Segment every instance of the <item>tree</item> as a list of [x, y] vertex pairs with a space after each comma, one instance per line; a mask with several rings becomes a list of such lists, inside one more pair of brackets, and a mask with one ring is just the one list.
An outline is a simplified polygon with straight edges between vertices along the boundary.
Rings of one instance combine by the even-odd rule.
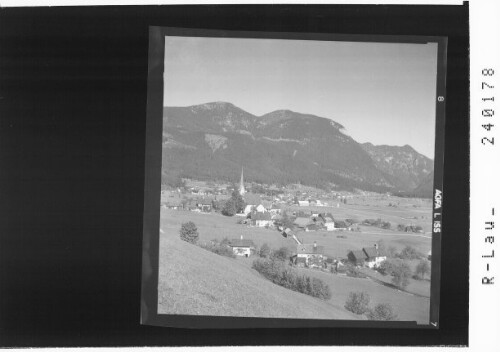
[[283, 212], [283, 215], [281, 221], [285, 229], [288, 228], [293, 229], [294, 225], [292, 220], [290, 218], [286, 212]]
[[287, 247], [282, 247], [277, 250], [273, 251], [271, 258], [274, 259], [281, 261], [285, 261], [288, 260], [290, 255]]
[[193, 222], [189, 221], [190, 222], [183, 223], [181, 226], [180, 233], [180, 237], [181, 239], [190, 243], [194, 244], [198, 241], [199, 237], [198, 231], [196, 226]]
[[374, 308], [369, 310], [367, 315], [368, 319], [373, 320], [383, 320], [381, 321], [397, 320], [397, 316], [394, 312], [392, 306], [389, 304], [377, 304]]
[[423, 279], [425, 275], [430, 273], [430, 266], [428, 261], [424, 259], [422, 259], [418, 264], [415, 270], [415, 273], [418, 277], [419, 275], [421, 279]]
[[259, 256], [263, 258], [265, 258], [269, 257], [270, 253], [270, 248], [267, 243], [264, 243], [261, 247], [259, 251]]
[[222, 210], [222, 214], [226, 216], [234, 216], [236, 213], [237, 212], [235, 203], [233, 199], [231, 198], [227, 200]]
[[416, 249], [410, 246], [406, 246], [401, 252], [398, 256], [402, 259], [410, 259], [408, 260], [419, 259], [422, 255]]
[[240, 213], [244, 211], [245, 205], [246, 205], [244, 200], [240, 193], [235, 189], [232, 193], [231, 198], [233, 201], [235, 206], [236, 212], [236, 213]]
[[396, 257], [396, 253], [397, 251], [396, 247], [392, 246], [390, 246], [387, 248], [387, 252], [386, 252], [388, 256], [393, 258]]
[[350, 292], [349, 297], [346, 302], [344, 307], [348, 310], [356, 314], [360, 315], [365, 313], [369, 311], [370, 296], [365, 292]]
[[411, 277], [412, 273], [410, 268], [408, 264], [402, 260], [398, 260], [392, 264], [392, 273], [393, 277], [392, 282], [397, 286], [402, 289], [404, 289], [409, 283], [409, 278]]
[[382, 261], [377, 269], [382, 275], [388, 275], [392, 274], [392, 265], [390, 261], [386, 260], [385, 260], [383, 261]]

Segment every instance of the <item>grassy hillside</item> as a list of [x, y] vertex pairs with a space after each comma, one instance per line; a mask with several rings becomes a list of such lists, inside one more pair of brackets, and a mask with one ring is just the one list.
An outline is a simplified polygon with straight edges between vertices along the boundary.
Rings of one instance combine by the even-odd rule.
[[[332, 300], [326, 302], [279, 287], [262, 278], [251, 266], [253, 258], [240, 258], [234, 259], [221, 257], [179, 240], [178, 230], [183, 222], [192, 221], [197, 225], [201, 241], [209, 241], [213, 239], [238, 238], [242, 235], [246, 239], [251, 239], [258, 247], [267, 242], [272, 249], [285, 246], [294, 252], [296, 247], [294, 241], [282, 237], [278, 231], [252, 227], [237, 224], [237, 217], [227, 217], [215, 214], [206, 214], [162, 209], [161, 214], [160, 272], [159, 289], [159, 313], [186, 314], [227, 315], [281, 317], [309, 317], [337, 319], [360, 319], [358, 315], [351, 315], [343, 307], [351, 291], [367, 291], [372, 298], [372, 303], [391, 303], [400, 319], [427, 323], [429, 315], [429, 298], [416, 296], [387, 287], [368, 279], [359, 279], [304, 269], [304, 274], [317, 276], [325, 281], [332, 290]], [[375, 228], [363, 227], [363, 232], [301, 232], [297, 235], [309, 244], [315, 241], [324, 247], [327, 254], [331, 256], [346, 257], [348, 250], [371, 246], [381, 239], [400, 250], [406, 245], [411, 245], [425, 253], [430, 249], [431, 240], [428, 235], [399, 233]], [[430, 295], [428, 281], [418, 282], [412, 279], [408, 290], [426, 296]], [[334, 211], [357, 212], [352, 205], [348, 208], [338, 208]], [[345, 235], [347, 238], [338, 238], [337, 235]]]
[[273, 284], [262, 277], [257, 272], [238, 262], [238, 260], [219, 256], [198, 247], [182, 241], [173, 232], [169, 231], [160, 235], [160, 264], [158, 296], [159, 302], [158, 313], [165, 314], [203, 315], [288, 318], [343, 319], [360, 319], [355, 315], [351, 314], [341, 307], [306, 295], [291, 291]]

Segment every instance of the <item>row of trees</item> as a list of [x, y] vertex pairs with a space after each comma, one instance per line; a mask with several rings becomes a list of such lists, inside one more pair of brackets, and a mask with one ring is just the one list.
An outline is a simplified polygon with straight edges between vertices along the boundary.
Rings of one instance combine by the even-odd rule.
[[291, 290], [302, 293], [324, 300], [329, 300], [331, 297], [331, 291], [328, 285], [326, 284], [320, 279], [299, 274], [288, 266], [282, 260], [270, 258], [269, 259], [259, 258], [252, 262], [252, 267], [267, 279], [276, 284]]
[[391, 305], [386, 303], [382, 303], [376, 304], [372, 309], [370, 306], [370, 296], [365, 292], [350, 292], [348, 299], [347, 299], [344, 307], [348, 310], [356, 314], [361, 315], [366, 315], [368, 319], [373, 320], [392, 321], [398, 318], [393, 309]]
[[412, 271], [408, 263], [401, 259], [397, 258], [384, 261], [377, 270], [384, 275], [392, 275], [392, 283], [396, 286], [402, 289], [406, 288], [408, 286], [410, 278], [423, 279], [425, 275], [430, 273], [430, 265], [428, 261], [424, 259], [420, 260], [415, 269], [414, 274]]

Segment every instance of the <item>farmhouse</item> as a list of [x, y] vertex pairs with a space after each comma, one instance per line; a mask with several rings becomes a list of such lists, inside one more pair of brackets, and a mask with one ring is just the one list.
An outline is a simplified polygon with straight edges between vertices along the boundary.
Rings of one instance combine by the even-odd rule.
[[298, 203], [299, 206], [309, 206], [309, 201], [305, 200], [299, 200]]
[[255, 249], [255, 246], [252, 240], [246, 240], [241, 238], [239, 239], [233, 239], [229, 242], [229, 246], [232, 248], [234, 255], [249, 257]]
[[335, 229], [335, 223], [332, 221], [327, 221], [329, 222], [325, 222], [323, 225], [326, 229], [328, 231], [334, 231]]
[[169, 200], [165, 202], [161, 205], [165, 208], [175, 210], [182, 209], [183, 207], [181, 200], [182, 199], [176, 198], [174, 199], [167, 199]]
[[334, 218], [332, 214], [330, 213], [321, 213], [318, 215], [318, 219], [325, 223], [328, 222], [334, 222]]
[[364, 264], [367, 257], [366, 256], [365, 252], [358, 250], [353, 250], [349, 252], [347, 257], [350, 262], [356, 265], [362, 265]]
[[365, 261], [365, 265], [369, 267], [370, 268], [375, 268], [379, 267], [382, 262], [387, 259], [387, 257], [385, 253], [378, 249], [378, 245], [376, 243], [374, 247], [367, 247], [363, 248], [363, 252], [365, 253], [366, 257]]
[[337, 221], [335, 225], [335, 229], [342, 230], [347, 230], [349, 226], [347, 224], [345, 221]]
[[252, 224], [258, 227], [263, 227], [270, 226], [274, 223], [273, 222], [269, 213], [259, 212], [252, 212], [251, 215]]
[[199, 203], [198, 204], [199, 209], [203, 212], [210, 212], [212, 209], [212, 203], [208, 201], [203, 201]]
[[316, 241], [312, 244], [297, 244], [297, 253], [291, 259], [293, 263], [299, 266], [303, 266], [313, 268], [321, 268], [326, 261], [326, 257], [324, 255], [324, 246], [317, 246]]

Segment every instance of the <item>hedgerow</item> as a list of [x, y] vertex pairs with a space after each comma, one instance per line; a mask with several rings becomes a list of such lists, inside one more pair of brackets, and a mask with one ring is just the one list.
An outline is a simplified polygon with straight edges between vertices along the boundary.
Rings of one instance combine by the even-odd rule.
[[266, 278], [276, 284], [291, 290], [306, 294], [323, 300], [327, 300], [331, 298], [331, 291], [328, 285], [321, 280], [317, 278], [298, 274], [294, 271], [286, 266], [282, 261], [270, 259], [262, 259], [260, 258], [253, 261], [252, 267]]

